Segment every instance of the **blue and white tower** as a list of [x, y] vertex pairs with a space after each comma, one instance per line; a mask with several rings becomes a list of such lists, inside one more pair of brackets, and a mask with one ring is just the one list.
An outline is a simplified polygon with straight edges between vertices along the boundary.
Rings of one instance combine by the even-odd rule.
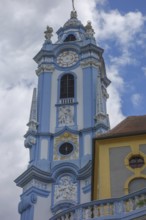
[[38, 86], [34, 89], [30, 117], [28, 125], [28, 130], [25, 136], [25, 147], [29, 149], [30, 153], [30, 159], [28, 169], [14, 181], [18, 186], [24, 188], [19, 205], [19, 212], [21, 215], [21, 220], [47, 220], [54, 214], [75, 205], [90, 201], [91, 199], [91, 181], [92, 159], [92, 140], [95, 135], [109, 129], [109, 122], [106, 110], [106, 101], [108, 97], [106, 89], [110, 82], [106, 75], [104, 61], [102, 55], [104, 50], [96, 45], [93, 29], [89, 21], [85, 27], [77, 18], [77, 13], [73, 9], [70, 19], [57, 31], [58, 39], [53, 45], [51, 40], [53, 29], [49, 26], [45, 32], [45, 41], [42, 48], [34, 58], [38, 66], [36, 73], [38, 77]]

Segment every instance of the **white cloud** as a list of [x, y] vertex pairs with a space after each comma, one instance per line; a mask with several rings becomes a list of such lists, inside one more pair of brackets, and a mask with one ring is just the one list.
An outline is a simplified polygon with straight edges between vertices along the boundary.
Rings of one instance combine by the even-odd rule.
[[102, 10], [101, 12], [100, 10], [97, 16], [97, 22], [95, 25], [100, 31], [98, 32], [97, 30], [97, 38], [102, 39], [100, 40], [107, 39], [115, 39], [118, 44], [125, 45], [125, 44], [128, 46], [136, 42], [131, 42], [132, 38], [140, 31], [144, 23], [145, 19], [141, 12], [130, 12], [126, 14], [121, 14], [118, 10], [114, 10], [106, 12]]
[[133, 94], [131, 98], [132, 103], [134, 107], [137, 107], [141, 105], [142, 101], [142, 96], [140, 94], [136, 93], [137, 94]]
[[113, 66], [109, 66], [108, 68], [107, 66], [107, 71], [110, 79], [112, 83], [111, 84], [108, 89], [109, 94], [109, 98], [107, 104], [107, 111], [110, 117], [110, 120], [111, 128], [118, 124], [122, 119], [123, 121], [124, 116], [121, 109], [122, 107], [122, 102], [120, 94], [123, 92], [124, 88], [124, 82], [122, 78], [121, 78], [119, 73], [117, 67]]
[[137, 63], [136, 59], [132, 53], [131, 54], [130, 50], [128, 50], [125, 48], [123, 48], [123, 50], [120, 55], [116, 56], [109, 56], [110, 60], [110, 63], [118, 67], [123, 67], [127, 65], [136, 65]]
[[25, 169], [28, 162], [28, 151], [24, 147], [23, 141], [23, 136], [27, 129], [26, 124], [28, 120], [29, 116], [30, 101], [32, 92], [32, 87], [28, 88], [24, 84], [20, 84], [10, 89], [6, 89], [0, 88], [0, 99], [2, 104], [0, 108], [0, 113], [1, 117], [0, 122], [0, 134], [1, 146], [0, 150], [1, 158], [0, 162], [1, 172], [0, 180], [1, 196], [0, 203], [2, 204], [0, 207], [0, 219], [7, 220], [10, 216], [14, 219], [18, 219], [17, 207], [19, 200], [19, 196], [21, 192], [20, 189], [17, 189], [13, 181]]
[[142, 67], [142, 72], [143, 70], [145, 77], [146, 75], [146, 67]]

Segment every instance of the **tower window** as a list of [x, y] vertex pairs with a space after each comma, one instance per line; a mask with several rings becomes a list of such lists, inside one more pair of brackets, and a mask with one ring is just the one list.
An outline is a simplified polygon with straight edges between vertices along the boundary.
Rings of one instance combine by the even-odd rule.
[[74, 98], [74, 76], [71, 74], [66, 74], [61, 78], [60, 89], [60, 98]]
[[144, 165], [144, 161], [143, 157], [142, 157], [138, 155], [134, 156], [132, 156], [129, 160], [129, 166], [134, 169], [135, 168], [140, 168]]
[[72, 34], [68, 35], [64, 41], [64, 42], [75, 41], [76, 41], [76, 37]]

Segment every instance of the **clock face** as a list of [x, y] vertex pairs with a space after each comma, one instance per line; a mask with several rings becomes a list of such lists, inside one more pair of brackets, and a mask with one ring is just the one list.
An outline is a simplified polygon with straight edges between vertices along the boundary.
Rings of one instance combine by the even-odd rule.
[[65, 51], [61, 53], [60, 53], [58, 57], [57, 58], [57, 64], [62, 67], [69, 67], [75, 64], [76, 64], [76, 63], [78, 60], [78, 54], [74, 51]]
[[67, 155], [70, 154], [73, 150], [73, 145], [69, 143], [65, 143], [61, 145], [59, 149], [59, 153], [63, 155]]

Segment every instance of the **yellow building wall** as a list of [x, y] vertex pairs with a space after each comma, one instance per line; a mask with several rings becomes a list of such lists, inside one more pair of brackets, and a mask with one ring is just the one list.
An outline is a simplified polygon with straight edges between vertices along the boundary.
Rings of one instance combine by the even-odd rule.
[[[128, 186], [131, 180], [135, 179], [136, 178], [146, 178], [146, 175], [142, 174], [142, 172], [146, 167], [146, 154], [145, 154], [141, 151], [140, 150], [140, 145], [142, 145], [146, 144], [146, 135], [137, 135], [135, 136], [131, 136], [125, 137], [115, 138], [100, 140], [95, 140], [94, 145], [94, 153], [93, 157], [94, 161], [93, 168], [93, 176], [92, 199], [95, 200], [111, 198], [111, 183], [110, 176], [112, 171], [110, 171], [110, 149], [112, 149], [117, 148], [122, 146], [122, 148], [129, 146], [130, 146], [131, 152], [125, 158], [124, 163], [125, 167], [131, 171], [132, 175], [126, 180], [124, 185], [123, 186], [123, 191], [125, 195], [128, 194]], [[145, 164], [143, 167], [134, 169], [129, 166], [129, 158], [134, 155], [141, 155], [144, 159]]]

